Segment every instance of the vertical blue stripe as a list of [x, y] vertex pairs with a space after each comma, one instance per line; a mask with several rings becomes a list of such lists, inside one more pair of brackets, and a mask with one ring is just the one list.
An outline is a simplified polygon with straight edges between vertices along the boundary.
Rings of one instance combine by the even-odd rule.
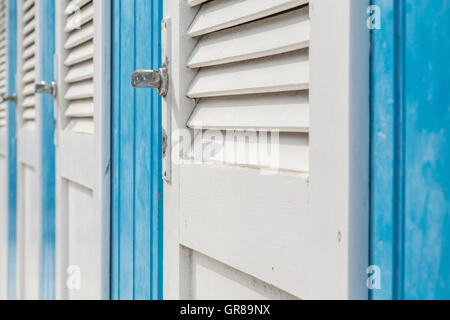
[[[41, 191], [42, 189], [42, 231], [41, 274], [41, 292], [40, 294], [42, 299], [55, 299], [55, 156], [54, 133], [55, 128], [54, 111], [54, 100], [52, 96], [47, 94], [37, 96], [42, 100], [42, 172]], [[42, 80], [51, 83], [54, 79], [55, 26], [55, 0], [40, 0], [42, 16], [41, 23], [41, 40], [42, 46], [41, 59]]]
[[372, 4], [381, 7], [381, 30], [372, 30], [371, 77], [371, 116], [372, 120], [371, 155], [371, 257], [371, 264], [379, 266], [381, 270], [381, 290], [371, 291], [371, 299], [391, 299], [395, 297], [394, 281], [396, 277], [395, 264], [395, 233], [393, 227], [396, 221], [394, 188], [396, 176], [396, 149], [395, 138], [396, 108], [397, 110], [396, 97], [397, 87], [395, 54], [396, 50], [396, 39], [395, 34], [397, 18], [395, 14], [396, 0], [372, 0]]
[[[9, 179], [8, 188], [9, 192], [8, 201], [8, 274], [8, 299], [16, 299], [16, 259], [17, 237], [16, 229], [17, 187], [17, 183], [16, 179], [17, 175], [16, 146], [16, 107], [14, 103], [8, 103], [8, 165]], [[8, 1], [8, 63], [9, 67], [8, 72], [8, 95], [13, 95], [16, 91], [15, 77], [17, 69], [17, 5], [16, 1]]]
[[162, 299], [162, 214], [161, 143], [161, 99], [154, 90], [132, 89], [130, 82], [132, 72], [137, 69], [156, 69], [160, 67], [160, 25], [162, 14], [162, 0], [155, 1], [139, 0], [113, 0], [113, 7], [113, 113], [113, 139], [112, 226], [111, 286], [113, 299]]

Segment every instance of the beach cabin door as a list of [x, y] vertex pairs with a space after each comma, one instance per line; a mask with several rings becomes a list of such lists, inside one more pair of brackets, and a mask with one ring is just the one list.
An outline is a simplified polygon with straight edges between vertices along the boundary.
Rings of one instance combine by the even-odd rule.
[[56, 112], [57, 126], [55, 135], [56, 155], [56, 299], [109, 299], [110, 267], [109, 262], [110, 234], [109, 230], [110, 204], [110, 86], [110, 31], [111, 0], [57, 0], [56, 5], [56, 54], [55, 58], [56, 80]]

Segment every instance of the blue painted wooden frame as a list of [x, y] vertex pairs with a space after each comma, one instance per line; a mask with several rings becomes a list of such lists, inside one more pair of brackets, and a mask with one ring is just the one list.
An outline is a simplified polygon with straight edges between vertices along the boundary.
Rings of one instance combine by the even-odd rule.
[[[16, 106], [11, 101], [8, 105], [8, 188], [9, 192], [8, 201], [8, 299], [12, 300], [16, 298], [16, 260], [17, 238], [16, 218], [17, 206], [17, 164], [16, 129]], [[12, 95], [16, 93], [16, 87], [15, 78], [17, 70], [17, 5], [16, 1], [8, 1], [8, 91], [8, 95]]]
[[[55, 299], [55, 181], [55, 156], [54, 133], [55, 128], [54, 107], [54, 99], [50, 94], [38, 95], [42, 102], [41, 116], [42, 122], [42, 129], [41, 133], [42, 139], [42, 179], [41, 183], [42, 197], [42, 215], [41, 266], [40, 270], [41, 276], [40, 283], [41, 293], [40, 291], [41, 299]], [[40, 0], [42, 18], [40, 19], [41, 59], [41, 79], [49, 83], [54, 82], [54, 64], [55, 42], [55, 0]]]
[[161, 101], [155, 90], [133, 89], [130, 83], [132, 72], [137, 69], [158, 69], [161, 64], [160, 48], [162, 9], [162, 0], [149, 1], [145, 0], [113, 0], [113, 61], [112, 72], [113, 76], [112, 115], [112, 233], [111, 274], [111, 299], [162, 299], [162, 199], [163, 185], [161, 172], [162, 168], [161, 127]]
[[450, 1], [382, 0], [372, 0], [372, 4], [379, 6], [381, 10], [381, 30], [372, 30], [372, 86], [371, 102], [372, 106], [371, 181], [371, 264], [379, 266], [381, 271], [381, 289], [371, 291], [371, 299], [450, 299], [450, 216], [450, 115], [450, 91], [446, 87], [450, 78], [450, 24]]

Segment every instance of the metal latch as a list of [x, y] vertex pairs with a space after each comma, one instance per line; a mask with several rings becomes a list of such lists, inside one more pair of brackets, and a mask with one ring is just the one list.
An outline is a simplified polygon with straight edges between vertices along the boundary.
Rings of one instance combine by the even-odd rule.
[[14, 94], [10, 96], [6, 95], [2, 95], [0, 98], [0, 101], [3, 102], [10, 102], [17, 103], [17, 95], [15, 92]]
[[56, 84], [54, 81], [50, 84], [44, 81], [42, 81], [40, 82], [35, 84], [35, 93], [42, 94], [51, 94], [55, 99], [56, 95]]
[[137, 70], [133, 72], [131, 79], [131, 83], [134, 88], [156, 88], [159, 95], [165, 97], [168, 92], [168, 85], [169, 83], [167, 66], [164, 64], [161, 69], [157, 70]]

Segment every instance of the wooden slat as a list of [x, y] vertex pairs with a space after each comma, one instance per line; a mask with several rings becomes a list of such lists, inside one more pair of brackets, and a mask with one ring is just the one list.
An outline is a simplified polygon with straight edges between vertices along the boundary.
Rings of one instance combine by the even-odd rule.
[[36, 48], [35, 44], [34, 44], [24, 50], [22, 57], [24, 59], [30, 58], [31, 57], [35, 54]]
[[82, 118], [93, 117], [94, 113], [94, 106], [92, 98], [87, 100], [79, 100], [74, 102], [70, 104], [65, 113], [66, 118], [67, 117], [78, 118]]
[[32, 96], [25, 96], [23, 101], [22, 106], [25, 108], [34, 108], [36, 101], [35, 103], [35, 99], [34, 95], [30, 95]]
[[34, 0], [28, 0], [23, 2], [22, 11], [22, 31], [21, 36], [22, 53], [21, 60], [22, 80], [21, 78], [22, 85], [21, 98], [20, 98], [22, 110], [21, 119], [22, 117], [22, 128], [34, 129], [35, 124], [34, 123], [36, 116], [36, 112], [35, 108], [36, 102], [34, 90], [35, 82], [35, 68], [36, 62], [35, 58], [36, 48], [36, 33], [35, 29], [36, 25], [35, 15], [36, 11], [36, 4]]
[[23, 90], [22, 92], [24, 96], [30, 95], [34, 94], [35, 86], [34, 82], [29, 84], [25, 85]]
[[30, 82], [35, 81], [35, 71], [34, 69], [28, 72], [24, 75], [23, 80], [23, 81], [21, 82], [26, 83]]
[[231, 27], [251, 21], [266, 17], [296, 7], [307, 4], [310, 0], [235, 0], [231, 1], [227, 0], [214, 0], [203, 5], [200, 10], [188, 31], [189, 36], [194, 37]]
[[[309, 170], [309, 139], [308, 134], [300, 133], [265, 133], [254, 131], [207, 131], [203, 133], [201, 142], [197, 138], [196, 143], [202, 143], [204, 153], [200, 155], [194, 153], [190, 156], [193, 160], [213, 163], [235, 165], [250, 167], [261, 168], [273, 166], [279, 169], [307, 173]], [[269, 151], [271, 146], [278, 149]]]
[[187, 95], [191, 98], [194, 98], [263, 93], [289, 91], [304, 90], [309, 88], [309, 69], [308, 50], [303, 50], [295, 52], [279, 55], [267, 58], [258, 59], [242, 63], [237, 63], [201, 69], [194, 80]]
[[34, 29], [31, 33], [26, 36], [23, 42], [23, 47], [28, 47], [30, 45], [35, 43], [35, 32]]
[[35, 4], [35, 0], [25, 0], [23, 5], [22, 8], [23, 12], [25, 12]]
[[22, 68], [23, 71], [27, 71], [33, 69], [34, 69], [36, 61], [34, 56], [30, 58], [26, 60], [25, 60], [23, 65]]
[[70, 51], [65, 61], [65, 65], [69, 67], [73, 65], [93, 58], [94, 50], [94, 45], [92, 40], [90, 41], [85, 43], [80, 46], [76, 47]]
[[198, 129], [203, 129], [224, 130], [228, 129], [241, 130], [278, 130], [281, 132], [309, 132], [309, 105], [307, 92], [289, 92], [284, 93], [257, 95], [250, 95], [230, 97], [208, 98], [201, 99], [188, 122], [188, 127]]
[[69, 36], [65, 44], [64, 48], [68, 50], [69, 50], [86, 42], [92, 39], [94, 34], [94, 29], [93, 22], [87, 24], [80, 29], [72, 32]]
[[94, 70], [93, 60], [89, 60], [82, 63], [76, 65], [71, 68], [70, 69], [65, 78], [65, 82], [67, 83], [71, 83], [93, 78]]
[[85, 6], [86, 7], [81, 8], [79, 13], [75, 13], [67, 19], [64, 31], [66, 32], [70, 32], [82, 26], [88, 22], [93, 20], [94, 14], [94, 8], [93, 3], [91, 3]]
[[71, 0], [65, 10], [65, 14], [68, 15], [70, 15], [78, 10], [79, 10], [86, 4], [90, 2], [92, 2], [92, 0]]
[[22, 118], [25, 120], [34, 120], [36, 116], [34, 108], [29, 108], [25, 109], [22, 115]]
[[22, 34], [25, 35], [29, 34], [29, 33], [35, 29], [35, 20], [34, 18], [30, 20], [25, 26], [22, 31]]
[[310, 24], [309, 21], [309, 8], [304, 8], [248, 24], [206, 35], [200, 40], [188, 62], [189, 67], [194, 68], [227, 63], [246, 60], [288, 52], [308, 47], [309, 43]]
[[79, 119], [73, 119], [69, 122], [68, 129], [69, 130], [73, 132], [85, 134], [93, 134], [94, 132], [94, 122], [92, 118], [81, 118]]
[[187, 2], [188, 6], [193, 7], [199, 5], [208, 1], [210, 0], [187, 0]]
[[24, 24], [28, 23], [31, 19], [34, 19], [36, 10], [35, 6], [32, 6], [24, 15], [22, 19], [22, 23]]
[[93, 101], [94, 91], [93, 81], [94, 73], [94, 63], [93, 59], [94, 53], [94, 8], [92, 0], [73, 0], [67, 6], [65, 12], [67, 18], [65, 28], [65, 32], [69, 34], [63, 48], [69, 51], [64, 63], [69, 68], [64, 80], [69, 86], [64, 98], [69, 101], [68, 107], [63, 115], [70, 121], [66, 129], [73, 132], [91, 134], [94, 132], [94, 105]]

